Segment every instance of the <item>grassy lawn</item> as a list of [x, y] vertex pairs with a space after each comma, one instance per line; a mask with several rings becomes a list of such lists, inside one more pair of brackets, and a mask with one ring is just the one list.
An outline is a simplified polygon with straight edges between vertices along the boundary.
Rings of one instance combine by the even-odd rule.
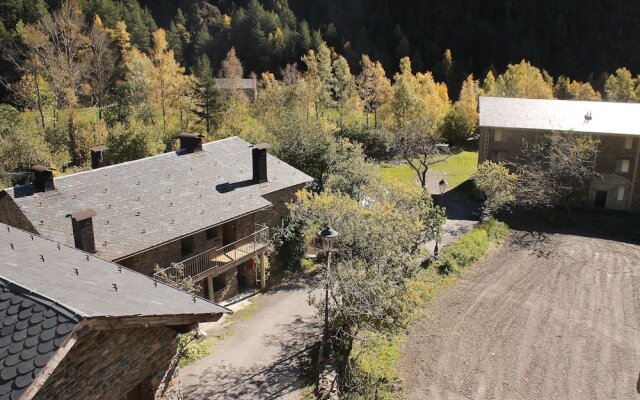
[[[442, 173], [449, 184], [449, 190], [454, 188], [471, 177], [477, 168], [478, 151], [462, 151], [453, 155], [443, 162], [434, 165], [430, 170]], [[417, 177], [414, 171], [404, 163], [397, 165], [385, 165], [381, 167], [381, 173], [383, 178], [396, 181], [402, 181], [408, 183], [417, 183]]]

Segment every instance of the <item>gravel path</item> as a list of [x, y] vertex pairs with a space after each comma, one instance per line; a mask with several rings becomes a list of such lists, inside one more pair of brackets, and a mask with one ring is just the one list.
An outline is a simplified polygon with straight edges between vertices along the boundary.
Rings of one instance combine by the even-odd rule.
[[640, 399], [640, 246], [599, 239], [557, 234], [540, 236], [517, 232], [509, 242], [463, 276], [458, 283], [439, 298], [430, 313], [412, 327], [400, 362], [407, 389], [407, 399]]
[[313, 278], [299, 278], [280, 285], [257, 298], [257, 306], [252, 310], [250, 318], [233, 322], [232, 335], [215, 344], [215, 350], [213, 354], [183, 369], [180, 374], [185, 400], [218, 399], [298, 399], [299, 380], [300, 372], [304, 362], [308, 362], [309, 347], [319, 336], [321, 329], [315, 316], [316, 309], [308, 304], [308, 293]]

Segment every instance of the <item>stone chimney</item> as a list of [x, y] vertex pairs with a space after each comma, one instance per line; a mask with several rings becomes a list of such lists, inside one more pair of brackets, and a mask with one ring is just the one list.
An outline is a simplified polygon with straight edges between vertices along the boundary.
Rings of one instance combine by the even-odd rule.
[[92, 169], [97, 169], [108, 165], [106, 157], [108, 148], [107, 146], [99, 146], [90, 149], [91, 159], [91, 165]]
[[188, 134], [184, 133], [178, 136], [180, 143], [180, 148], [181, 154], [187, 154], [202, 150], [202, 137], [192, 134]]
[[267, 182], [267, 149], [269, 145], [264, 143], [255, 145], [252, 151], [253, 171], [253, 183], [262, 183]]
[[89, 253], [96, 253], [92, 218], [98, 214], [92, 209], [86, 209], [79, 211], [67, 215], [66, 217], [71, 217], [72, 223], [75, 247]]
[[55, 190], [53, 175], [52, 171], [48, 168], [40, 165], [36, 165], [31, 168], [31, 172], [33, 173], [33, 185], [36, 192], [45, 192]]

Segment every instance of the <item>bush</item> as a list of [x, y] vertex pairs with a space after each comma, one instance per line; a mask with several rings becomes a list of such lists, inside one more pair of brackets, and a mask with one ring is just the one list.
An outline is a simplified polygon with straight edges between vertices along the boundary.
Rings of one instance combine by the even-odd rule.
[[381, 160], [388, 160], [392, 158], [393, 154], [391, 150], [389, 133], [381, 129], [369, 128], [365, 126], [355, 126], [351, 127], [346, 127], [337, 132], [338, 137], [349, 139], [352, 142], [361, 144], [365, 155], [368, 159]]
[[484, 223], [479, 224], [470, 232], [461, 237], [458, 241], [446, 247], [442, 252], [439, 258], [435, 261], [434, 266], [441, 274], [447, 275], [460, 272], [463, 269], [468, 267], [481, 258], [491, 245], [500, 241], [508, 234], [508, 227], [503, 223], [493, 220]]
[[453, 144], [467, 140], [473, 133], [473, 128], [465, 117], [454, 110], [451, 110], [446, 116], [440, 128], [442, 137], [450, 144]]
[[290, 215], [282, 222], [280, 226], [276, 227], [272, 240], [276, 250], [276, 261], [278, 265], [287, 269], [298, 271], [302, 269], [302, 260], [306, 252], [306, 245], [303, 233], [305, 225], [303, 220], [294, 216]]

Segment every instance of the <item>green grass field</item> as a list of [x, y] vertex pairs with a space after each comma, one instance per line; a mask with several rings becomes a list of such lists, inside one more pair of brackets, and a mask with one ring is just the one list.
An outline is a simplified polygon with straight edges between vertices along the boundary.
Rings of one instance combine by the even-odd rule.
[[[477, 168], [478, 151], [462, 151], [453, 155], [443, 162], [434, 165], [430, 170], [441, 172], [449, 184], [449, 190], [454, 188], [471, 177]], [[418, 182], [416, 173], [405, 163], [397, 165], [385, 165], [381, 167], [381, 173], [383, 178], [391, 180], [417, 184]]]

